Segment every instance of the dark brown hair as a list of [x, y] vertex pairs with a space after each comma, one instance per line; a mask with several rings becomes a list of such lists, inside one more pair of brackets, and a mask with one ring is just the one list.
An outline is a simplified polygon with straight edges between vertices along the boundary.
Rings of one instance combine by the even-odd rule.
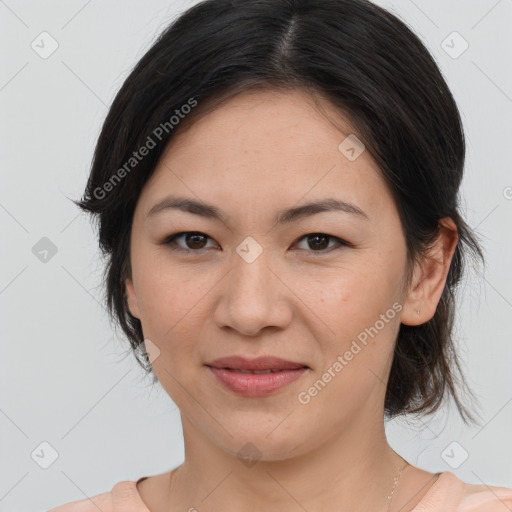
[[[462, 276], [467, 255], [484, 259], [476, 237], [459, 213], [459, 187], [462, 179], [465, 155], [465, 141], [460, 115], [453, 97], [437, 65], [418, 37], [398, 17], [366, 0], [207, 0], [194, 5], [171, 23], [133, 69], [116, 96], [99, 135], [85, 194], [76, 204], [99, 220], [99, 244], [105, 258], [106, 306], [127, 337], [139, 363], [149, 373], [153, 372], [144, 349], [141, 322], [128, 312], [124, 280], [131, 275], [129, 245], [134, 209], [141, 191], [152, 174], [168, 142], [179, 131], [192, 126], [194, 121], [237, 93], [260, 87], [284, 91], [301, 88], [324, 97], [350, 121], [354, 133], [365, 144], [392, 190], [400, 214], [410, 264], [422, 256], [437, 236], [440, 218], [451, 217], [457, 226], [459, 239], [437, 310], [431, 320], [419, 326], [400, 326], [384, 407], [389, 418], [404, 413], [433, 413], [448, 395], [452, 397], [465, 422], [474, 418], [458, 395], [462, 388], [471, 394], [462, 376], [452, 337], [456, 288]], [[143, 147], [154, 146], [135, 162], [133, 154]]]

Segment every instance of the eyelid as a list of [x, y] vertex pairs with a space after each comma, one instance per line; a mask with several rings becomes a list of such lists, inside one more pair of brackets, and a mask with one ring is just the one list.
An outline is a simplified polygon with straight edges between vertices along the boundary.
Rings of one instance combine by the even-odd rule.
[[296, 245], [303, 240], [309, 237], [318, 236], [325, 237], [331, 240], [336, 242], [338, 244], [323, 250], [316, 251], [304, 249], [297, 249], [303, 251], [304, 251], [315, 256], [320, 256], [330, 254], [331, 252], [345, 248], [354, 248], [357, 246], [355, 244], [346, 240], [331, 234], [324, 232], [311, 232], [305, 234], [298, 238], [294, 245]]
[[[195, 231], [183, 231], [181, 232], [177, 232], [166, 237], [158, 244], [163, 245], [167, 245], [169, 246], [174, 243], [176, 239], [186, 235], [200, 235], [205, 237], [210, 240], [214, 240], [210, 236], [203, 232]], [[190, 252], [195, 252], [199, 253], [206, 248], [196, 250], [192, 249], [185, 248], [179, 247], [171, 247], [171, 250], [182, 251], [189, 253]]]
[[[327, 254], [337, 249], [344, 247], [353, 247], [355, 245], [345, 240], [330, 234], [322, 232], [310, 232], [298, 238], [294, 243], [294, 245], [311, 236], [323, 236], [337, 242], [339, 247], [330, 247], [330, 248], [317, 251], [303, 249], [299, 249], [318, 256]], [[159, 244], [162, 245], [170, 245], [175, 242], [176, 239], [186, 235], [200, 235], [205, 237], [210, 240], [215, 240], [204, 232], [194, 231], [181, 231], [168, 236]], [[193, 249], [184, 248], [177, 246], [179, 247], [171, 247], [171, 250], [180, 251], [188, 253], [200, 253], [208, 248], [204, 248], [195, 250]]]

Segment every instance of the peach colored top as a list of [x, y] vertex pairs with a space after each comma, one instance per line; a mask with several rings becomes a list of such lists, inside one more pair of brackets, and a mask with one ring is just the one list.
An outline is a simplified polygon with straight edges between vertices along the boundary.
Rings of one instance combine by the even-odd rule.
[[[411, 512], [512, 512], [512, 488], [496, 487], [491, 486], [465, 483], [452, 473], [447, 471], [442, 473], [426, 494]], [[142, 500], [137, 490], [137, 483], [148, 477], [144, 477], [136, 481], [123, 481], [115, 484], [111, 491], [103, 493], [93, 497], [68, 503], [52, 509], [47, 512], [95, 512], [99, 509], [103, 512], [150, 512]]]

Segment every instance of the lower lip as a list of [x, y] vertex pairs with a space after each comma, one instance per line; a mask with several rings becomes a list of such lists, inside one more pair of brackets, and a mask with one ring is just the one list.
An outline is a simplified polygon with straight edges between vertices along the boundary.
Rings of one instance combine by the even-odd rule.
[[278, 372], [262, 374], [243, 373], [230, 370], [212, 367], [208, 367], [216, 377], [225, 387], [238, 394], [249, 397], [264, 396], [282, 388], [299, 378], [308, 368], [301, 368], [290, 370], [283, 370]]

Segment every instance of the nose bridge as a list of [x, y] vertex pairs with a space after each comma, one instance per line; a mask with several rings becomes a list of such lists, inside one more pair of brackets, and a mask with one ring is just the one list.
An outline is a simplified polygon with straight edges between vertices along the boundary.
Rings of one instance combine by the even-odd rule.
[[269, 274], [271, 274], [269, 268], [269, 251], [255, 246], [254, 242], [248, 242], [244, 241], [236, 250], [237, 255], [233, 257], [232, 278], [231, 284], [237, 293], [249, 294], [254, 293], [260, 296], [268, 297], [269, 293]]
[[258, 312], [262, 313], [268, 306], [267, 303], [271, 298], [271, 289], [273, 285], [270, 278], [271, 273], [269, 269], [269, 255], [270, 251], [266, 250], [252, 238], [244, 240], [237, 248], [236, 253], [233, 258], [230, 285], [230, 298], [243, 309], [249, 309], [254, 314]]
[[236, 249], [236, 253], [233, 254], [231, 270], [226, 277], [227, 281], [221, 302], [220, 312], [217, 316], [217, 322], [221, 325], [227, 325], [247, 335], [254, 335], [266, 326], [278, 326], [283, 327], [289, 319], [289, 315], [283, 313], [283, 305], [282, 300], [283, 286], [271, 270], [270, 251], [266, 250], [255, 240], [248, 236]]

